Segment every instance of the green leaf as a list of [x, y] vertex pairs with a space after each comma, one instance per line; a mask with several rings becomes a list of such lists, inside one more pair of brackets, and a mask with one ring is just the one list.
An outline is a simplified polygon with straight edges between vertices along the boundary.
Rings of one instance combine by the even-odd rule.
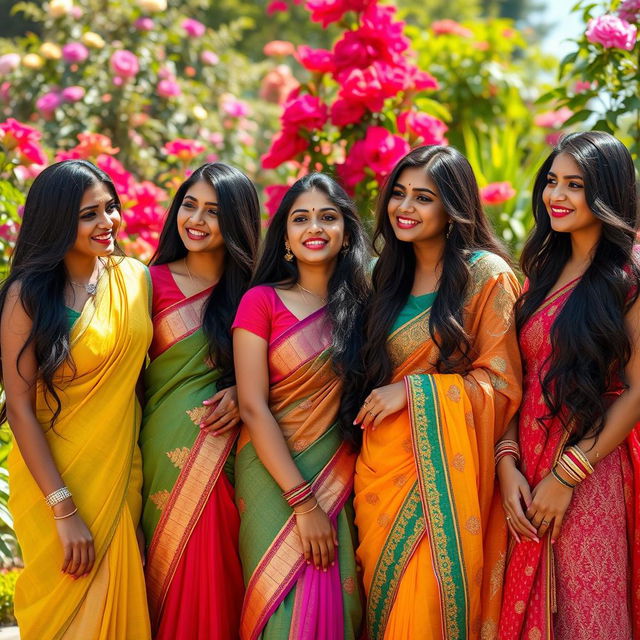
[[593, 112], [588, 109], [583, 109], [575, 113], [563, 123], [563, 127], [567, 127], [585, 121], [592, 116]]

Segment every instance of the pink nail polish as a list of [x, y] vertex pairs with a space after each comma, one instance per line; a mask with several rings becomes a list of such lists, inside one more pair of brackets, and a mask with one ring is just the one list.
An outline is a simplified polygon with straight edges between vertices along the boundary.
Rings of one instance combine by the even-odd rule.
[[553, 540], [552, 538], [551, 543], [553, 546], [556, 542], [556, 540], [554, 539]]

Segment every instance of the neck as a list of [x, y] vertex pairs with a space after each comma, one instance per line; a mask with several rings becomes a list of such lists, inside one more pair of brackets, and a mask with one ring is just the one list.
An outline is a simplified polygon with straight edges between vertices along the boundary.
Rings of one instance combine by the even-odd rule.
[[221, 250], [201, 252], [188, 252], [185, 258], [185, 263], [191, 276], [205, 282], [215, 283], [220, 279], [224, 266], [225, 251]]
[[593, 258], [597, 245], [601, 236], [602, 231], [601, 227], [594, 227], [571, 234], [571, 251], [572, 249], [571, 261], [577, 263], [590, 263]]
[[322, 298], [326, 299], [328, 295], [328, 284], [336, 265], [335, 261], [329, 265], [325, 264], [314, 265], [302, 264], [298, 263], [298, 282], [301, 286]]
[[88, 283], [98, 267], [98, 258], [95, 256], [91, 256], [72, 254], [68, 253], [63, 260], [70, 280], [81, 283]]
[[446, 239], [444, 235], [422, 241], [413, 243], [413, 248], [416, 259], [416, 270], [423, 272], [434, 272], [440, 267], [444, 252]]

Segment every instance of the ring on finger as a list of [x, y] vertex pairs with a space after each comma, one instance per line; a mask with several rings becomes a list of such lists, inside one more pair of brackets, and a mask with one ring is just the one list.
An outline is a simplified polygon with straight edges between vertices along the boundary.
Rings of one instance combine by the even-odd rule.
[[542, 519], [541, 526], [547, 526], [551, 523], [549, 521], [543, 520]]
[[511, 516], [507, 515], [506, 514], [506, 518], [505, 516], [506, 521], [510, 521], [511, 520]]

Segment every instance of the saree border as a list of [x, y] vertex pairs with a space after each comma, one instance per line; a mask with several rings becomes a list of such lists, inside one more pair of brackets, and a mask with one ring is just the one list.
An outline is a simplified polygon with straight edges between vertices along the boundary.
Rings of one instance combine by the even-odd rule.
[[[256, 640], [270, 617], [293, 586], [304, 566], [304, 556], [301, 541], [296, 528], [295, 516], [291, 514], [276, 537], [255, 568], [246, 588], [240, 623], [240, 637], [244, 640]], [[312, 483], [312, 488], [318, 501], [325, 512], [331, 518], [340, 511], [351, 493], [353, 485], [353, 471], [355, 456], [347, 444], [343, 442]]]
[[459, 526], [450, 480], [449, 465], [442, 436], [437, 387], [431, 375], [405, 376], [411, 427], [412, 444], [418, 473], [418, 484], [422, 501], [428, 538], [430, 545], [433, 565], [439, 588], [442, 616], [442, 639], [466, 638], [469, 634], [469, 592]]
[[367, 605], [367, 630], [370, 638], [382, 638], [393, 606], [402, 577], [409, 562], [426, 531], [425, 521], [417, 479], [406, 497], [390, 530], [374, 570]]
[[228, 456], [237, 437], [237, 433], [231, 432], [218, 436], [209, 433], [201, 432], [195, 442], [160, 517], [148, 550], [145, 574], [152, 628], [157, 629], [168, 590], [187, 543], [196, 524], [223, 469]]

